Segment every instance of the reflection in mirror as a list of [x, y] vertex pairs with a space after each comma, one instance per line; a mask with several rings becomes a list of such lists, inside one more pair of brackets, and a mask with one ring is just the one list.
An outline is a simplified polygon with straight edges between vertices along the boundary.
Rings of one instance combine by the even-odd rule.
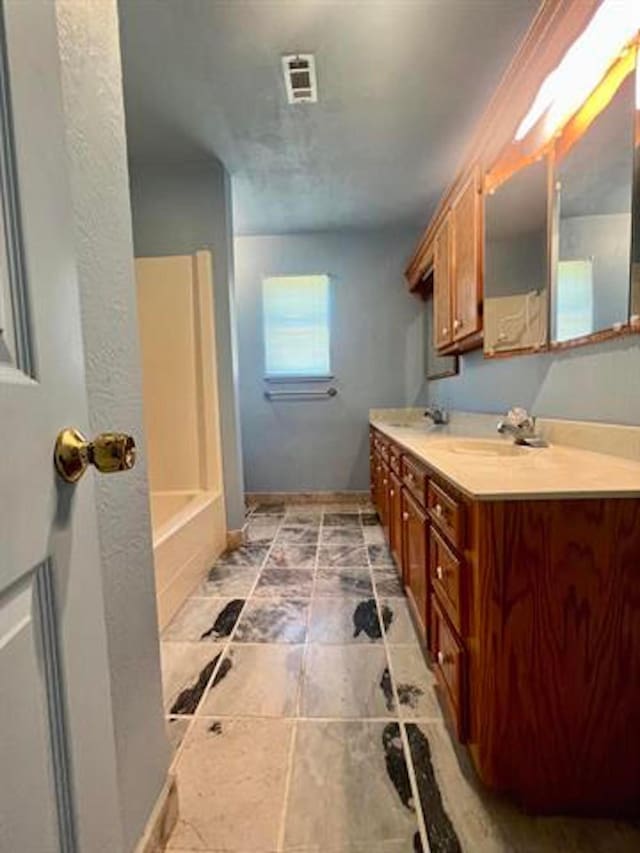
[[635, 74], [636, 79], [635, 84], [635, 143], [633, 193], [632, 244], [630, 321], [634, 325], [640, 325], [640, 64], [636, 67]]
[[434, 345], [433, 328], [434, 307], [433, 302], [432, 294], [424, 304], [423, 318], [425, 370], [425, 374], [428, 380], [432, 380], [457, 375], [459, 368], [458, 356], [454, 355], [443, 356], [438, 353]]
[[552, 338], [554, 342], [568, 341], [627, 324], [629, 315], [632, 179], [633, 174], [634, 76], [629, 75], [606, 107], [556, 166], [555, 181], [554, 237], [557, 260], [554, 272], [552, 315]]
[[485, 244], [484, 347], [487, 355], [501, 351], [537, 350], [547, 342], [548, 245], [547, 160], [540, 160], [519, 171], [486, 197], [485, 206], [486, 240]]

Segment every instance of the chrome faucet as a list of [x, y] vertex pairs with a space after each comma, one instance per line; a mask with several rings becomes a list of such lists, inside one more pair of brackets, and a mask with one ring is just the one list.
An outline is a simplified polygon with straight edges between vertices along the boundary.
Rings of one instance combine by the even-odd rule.
[[498, 422], [497, 427], [497, 431], [502, 434], [508, 434], [512, 435], [516, 444], [534, 447], [544, 447], [548, 445], [541, 436], [535, 431], [535, 417], [531, 416], [524, 408], [512, 408], [507, 414], [506, 418]]
[[445, 409], [435, 406], [430, 406], [425, 410], [424, 415], [425, 418], [430, 418], [434, 425], [442, 425], [447, 424], [449, 419]]

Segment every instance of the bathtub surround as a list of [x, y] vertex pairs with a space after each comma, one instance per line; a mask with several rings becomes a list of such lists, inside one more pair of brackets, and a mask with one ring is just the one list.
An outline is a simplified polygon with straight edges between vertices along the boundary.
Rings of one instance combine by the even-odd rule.
[[228, 544], [222, 464], [217, 358], [211, 255], [207, 250], [193, 254], [136, 259], [135, 264], [142, 363], [145, 431], [147, 443], [158, 617], [161, 630]]
[[[70, 181], [77, 229], [76, 240], [78, 286], [80, 293], [91, 434], [120, 428], [133, 435], [141, 448], [135, 468], [123, 475], [94, 477], [109, 659], [119, 820], [114, 820], [112, 852], [131, 851], [140, 837], [167, 780], [168, 748], [163, 724], [146, 462], [144, 448], [138, 339], [117, 8], [115, 0], [92, 3], [61, 0], [56, 6]], [[102, 791], [104, 813], [111, 809], [109, 781], [105, 778]], [[42, 73], [58, 74], [58, 68], [43, 67]]]
[[[236, 284], [239, 335], [240, 397], [246, 489], [253, 493], [314, 491], [366, 491], [368, 487], [368, 442], [366, 426], [369, 407], [376, 405], [403, 405], [416, 399], [424, 380], [422, 315], [416, 313], [415, 298], [407, 294], [401, 271], [416, 239], [415, 229], [390, 229], [267, 236], [241, 236], [235, 238]], [[303, 402], [273, 402], [265, 399], [262, 309], [262, 279], [269, 275], [329, 274], [331, 281], [331, 369], [338, 394], [335, 398]]]
[[210, 249], [213, 258], [216, 331], [225, 500], [228, 528], [233, 531], [241, 530], [244, 522], [243, 478], [239, 412], [237, 394], [237, 363], [235, 333], [234, 276], [230, 188], [229, 176], [220, 162], [211, 156], [196, 163], [131, 161], [129, 165], [133, 229], [135, 255], [147, 257], [192, 254], [203, 249]]
[[[639, 828], [624, 822], [528, 817], [504, 799], [481, 790], [456, 754], [443, 721], [432, 674], [425, 663], [402, 591], [384, 592], [396, 575], [386, 548], [375, 541], [359, 555], [359, 565], [346, 569], [323, 566], [322, 541], [338, 531], [370, 542], [382, 534], [369, 505], [344, 503], [341, 514], [332, 506], [289, 503], [256, 505], [249, 514], [248, 531], [260, 536], [268, 520], [271, 529], [243, 556], [255, 579], [240, 597], [225, 560], [212, 568], [209, 580], [162, 635], [167, 723], [175, 753], [172, 767], [179, 781], [181, 815], [166, 850], [213, 850], [352, 851], [356, 853], [461, 853], [503, 853], [536, 849], [540, 853], [593, 853], [604, 848], [629, 853], [639, 846]], [[314, 563], [297, 569], [267, 567], [279, 541], [296, 529], [316, 539]], [[259, 598], [260, 579], [270, 572], [298, 571], [300, 587], [270, 598]], [[222, 625], [225, 638], [212, 640], [202, 629], [206, 624]], [[189, 699], [189, 712], [181, 715], [170, 713], [180, 695]], [[341, 580], [358, 576], [367, 583], [357, 587]]]

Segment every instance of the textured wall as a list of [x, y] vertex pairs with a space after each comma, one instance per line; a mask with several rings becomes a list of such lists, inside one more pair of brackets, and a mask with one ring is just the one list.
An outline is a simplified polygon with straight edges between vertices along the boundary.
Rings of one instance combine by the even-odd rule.
[[541, 416], [631, 424], [640, 424], [640, 396], [635, 391], [640, 368], [640, 342], [637, 336], [579, 348], [560, 354], [529, 355], [493, 361], [484, 359], [480, 351], [461, 357], [461, 374], [456, 377], [429, 382], [418, 397], [416, 402], [439, 402], [451, 408], [483, 412], [503, 412], [513, 405], [521, 405]]
[[124, 475], [95, 477], [112, 695], [124, 851], [131, 850], [142, 832], [167, 775], [168, 752], [163, 715], [147, 478], [143, 439], [140, 371], [120, 61], [116, 0], [62, 0], [57, 7], [69, 165], [74, 210], [91, 432], [115, 429], [131, 432], [142, 447], [135, 470]]
[[244, 496], [237, 387], [233, 259], [230, 188], [228, 175], [220, 163], [213, 158], [205, 164], [130, 164], [131, 194], [135, 253], [137, 257], [193, 253], [200, 249], [210, 249], [213, 257], [219, 394], [225, 497], [228, 528], [235, 529], [242, 527], [244, 520]]
[[[419, 303], [407, 293], [401, 272], [417, 237], [413, 231], [351, 231], [280, 236], [238, 237], [235, 242], [239, 342], [240, 392], [244, 463], [248, 491], [361, 490], [368, 488], [368, 409], [373, 406], [402, 406], [415, 397], [422, 385], [424, 373], [422, 340], [424, 325]], [[332, 368], [339, 394], [336, 398], [309, 402], [268, 402], [265, 398], [261, 285], [265, 275], [328, 273], [332, 282]]]

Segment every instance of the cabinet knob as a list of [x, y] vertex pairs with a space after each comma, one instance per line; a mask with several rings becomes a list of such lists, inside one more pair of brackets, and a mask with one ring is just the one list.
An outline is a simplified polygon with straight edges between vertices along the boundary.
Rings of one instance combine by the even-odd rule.
[[403, 521], [405, 521], [405, 522], [409, 520], [409, 513], [405, 511], [404, 511], [402, 515]]
[[379, 464], [376, 469], [379, 473], [381, 471], [381, 467]]
[[441, 504], [437, 503], [434, 507], [434, 511], [435, 513], [438, 517], [442, 517], [443, 513], [443, 508]]
[[394, 489], [390, 489], [390, 495], [392, 498], [395, 494], [395, 493]]
[[384, 478], [383, 481], [383, 485], [385, 485], [386, 486], [388, 482], [386, 478]]
[[461, 319], [455, 319], [453, 324], [454, 330], [457, 330], [462, 327], [463, 323]]
[[413, 482], [414, 478], [413, 474], [409, 472], [408, 472], [406, 476], [409, 481]]
[[438, 565], [436, 568], [436, 575], [439, 580], [443, 579], [444, 572], [443, 571], [442, 566]]
[[444, 653], [440, 649], [437, 653], [437, 660], [438, 664], [442, 667], [445, 663], [446, 661], [446, 657]]

